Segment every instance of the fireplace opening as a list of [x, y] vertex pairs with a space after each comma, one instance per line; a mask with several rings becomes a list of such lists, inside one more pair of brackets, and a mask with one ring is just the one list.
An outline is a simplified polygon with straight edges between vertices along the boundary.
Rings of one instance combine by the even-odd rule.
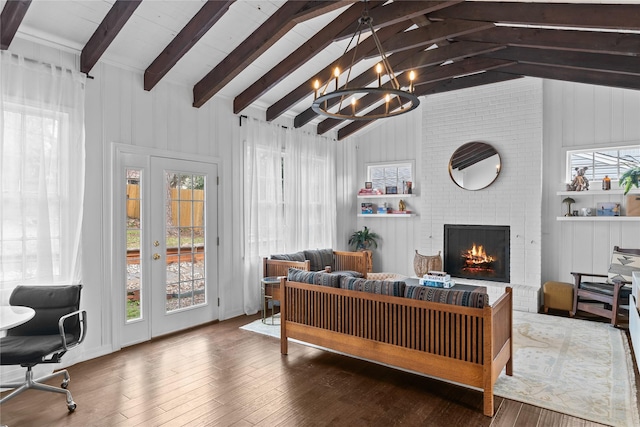
[[510, 279], [509, 257], [510, 253], [510, 226], [464, 225], [444, 224], [444, 270], [453, 277], [504, 282], [509, 283]]

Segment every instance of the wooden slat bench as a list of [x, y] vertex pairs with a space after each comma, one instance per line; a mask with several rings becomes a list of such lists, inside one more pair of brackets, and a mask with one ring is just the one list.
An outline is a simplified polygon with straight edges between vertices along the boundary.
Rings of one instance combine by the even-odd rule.
[[478, 388], [483, 390], [483, 413], [488, 416], [494, 415], [493, 386], [505, 366], [507, 375], [512, 375], [512, 291], [510, 287], [493, 305], [477, 308], [439, 303], [290, 281], [282, 277], [280, 287], [281, 313], [281, 354], [288, 354], [288, 339], [292, 338], [357, 357]]

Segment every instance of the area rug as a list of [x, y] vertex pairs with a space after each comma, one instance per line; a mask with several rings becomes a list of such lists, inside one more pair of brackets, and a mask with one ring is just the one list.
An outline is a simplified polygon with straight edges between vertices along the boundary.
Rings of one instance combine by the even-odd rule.
[[[637, 406], [632, 362], [627, 340], [622, 331], [612, 327], [608, 324], [539, 314], [514, 311], [513, 321], [514, 361], [514, 374], [511, 378], [503, 372], [494, 386], [494, 393], [499, 396], [607, 425], [624, 427], [640, 425]], [[280, 334], [279, 318], [275, 318], [276, 325], [272, 326], [270, 318], [265, 325], [260, 319], [240, 328], [278, 338]]]

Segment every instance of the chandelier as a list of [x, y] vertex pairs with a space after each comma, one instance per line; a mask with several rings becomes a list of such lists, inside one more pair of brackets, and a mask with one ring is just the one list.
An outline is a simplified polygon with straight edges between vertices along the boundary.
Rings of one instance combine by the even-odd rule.
[[[344, 57], [354, 41], [353, 58], [348, 70], [344, 86], [340, 89], [339, 80], [341, 72], [337, 66], [334, 70], [333, 76], [327, 80], [321, 89], [319, 80], [314, 81], [314, 101], [312, 105], [312, 110], [318, 114], [337, 119], [350, 120], [372, 120], [391, 117], [406, 113], [416, 108], [420, 103], [418, 97], [414, 95], [414, 86], [415, 72], [403, 73], [409, 76], [406, 87], [401, 86], [389, 62], [378, 37], [373, 27], [373, 20], [369, 15], [365, 0], [365, 7], [361, 16], [358, 20], [358, 25], [356, 30], [345, 50]], [[358, 48], [362, 41], [362, 31], [369, 31], [377, 49], [380, 60], [374, 68], [377, 75], [377, 87], [349, 87], [349, 82], [356, 58]], [[367, 114], [370, 109], [364, 108], [358, 108], [358, 100], [364, 96], [373, 97], [377, 100], [367, 105], [384, 105], [384, 108], [378, 108]], [[387, 84], [382, 84], [383, 74], [389, 77]], [[335, 90], [327, 92], [332, 82], [335, 82]]]

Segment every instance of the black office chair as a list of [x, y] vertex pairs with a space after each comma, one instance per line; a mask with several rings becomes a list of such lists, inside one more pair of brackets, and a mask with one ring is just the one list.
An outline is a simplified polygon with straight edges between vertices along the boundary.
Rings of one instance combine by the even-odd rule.
[[[0, 388], [15, 388], [15, 390], [0, 400], [1, 405], [26, 390], [33, 389], [66, 394], [68, 412], [73, 412], [77, 406], [67, 388], [70, 379], [67, 370], [61, 370], [34, 381], [32, 369], [35, 365], [46, 363], [60, 363], [61, 357], [70, 349], [80, 344], [84, 339], [86, 332], [86, 312], [79, 309], [82, 284], [68, 286], [19, 286], [14, 289], [9, 300], [10, 305], [32, 307], [35, 311], [34, 317], [26, 323], [7, 330], [7, 336], [0, 338], [0, 365], [20, 365], [28, 369], [23, 383], [1, 384]], [[43, 382], [60, 375], [65, 376], [60, 388], [48, 385]]]

